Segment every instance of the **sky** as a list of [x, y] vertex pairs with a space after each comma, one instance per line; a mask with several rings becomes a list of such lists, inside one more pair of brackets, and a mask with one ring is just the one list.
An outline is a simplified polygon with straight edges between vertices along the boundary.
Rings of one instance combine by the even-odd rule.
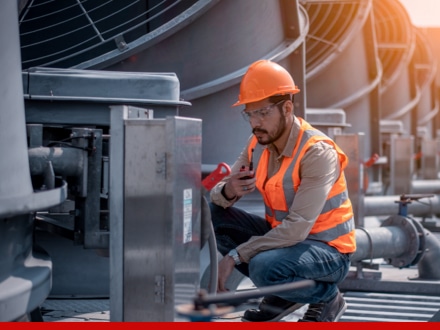
[[402, 5], [406, 8], [413, 24], [418, 27], [440, 27], [440, 0], [399, 0]]

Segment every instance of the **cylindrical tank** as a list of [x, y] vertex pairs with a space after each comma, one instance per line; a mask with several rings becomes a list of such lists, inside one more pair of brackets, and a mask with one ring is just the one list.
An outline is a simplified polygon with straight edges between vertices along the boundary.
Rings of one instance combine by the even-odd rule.
[[13, 1], [6, 1], [1, 3], [0, 17], [0, 42], [4, 45], [9, 45], [0, 52], [0, 73], [2, 77], [0, 84], [0, 93], [2, 100], [0, 108], [0, 150], [2, 156], [0, 162], [0, 235], [0, 266], [0, 321], [12, 321], [29, 319], [32, 312], [40, 306], [49, 294], [51, 287], [51, 279], [52, 263], [47, 254], [33, 246], [34, 238], [33, 233], [34, 225], [32, 212], [41, 208], [53, 206], [63, 201], [66, 191], [65, 187], [59, 190], [35, 193], [31, 181], [27, 147], [21, 69], [21, 59], [20, 54], [17, 3]]

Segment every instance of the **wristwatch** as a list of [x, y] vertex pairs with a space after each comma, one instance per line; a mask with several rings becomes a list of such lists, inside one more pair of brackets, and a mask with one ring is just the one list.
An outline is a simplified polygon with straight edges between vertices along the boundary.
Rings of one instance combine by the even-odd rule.
[[238, 253], [236, 249], [232, 249], [228, 254], [230, 256], [234, 259], [235, 265], [240, 265], [241, 263], [241, 261]]

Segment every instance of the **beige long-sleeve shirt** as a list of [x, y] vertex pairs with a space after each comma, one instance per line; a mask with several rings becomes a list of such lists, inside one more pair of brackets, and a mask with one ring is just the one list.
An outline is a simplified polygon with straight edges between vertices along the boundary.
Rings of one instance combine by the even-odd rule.
[[[238, 246], [237, 250], [242, 260], [246, 262], [261, 251], [292, 246], [306, 239], [323, 207], [329, 192], [340, 173], [340, 167], [336, 150], [329, 143], [319, 142], [309, 148], [301, 160], [300, 169], [301, 182], [292, 204], [289, 209], [289, 213], [279, 226], [272, 229], [263, 236], [254, 236], [246, 242]], [[268, 179], [278, 171], [284, 157], [291, 157], [297, 141], [300, 128], [300, 121], [296, 117], [288, 140], [282, 152], [278, 154], [275, 148], [271, 145], [266, 146], [269, 151]], [[226, 200], [221, 191], [229, 178], [228, 176], [214, 187], [209, 194], [213, 203], [226, 208], [232, 206], [238, 199], [236, 198], [230, 201]], [[249, 166], [247, 149], [252, 135], [247, 144], [231, 168], [231, 174], [237, 173], [242, 165]]]

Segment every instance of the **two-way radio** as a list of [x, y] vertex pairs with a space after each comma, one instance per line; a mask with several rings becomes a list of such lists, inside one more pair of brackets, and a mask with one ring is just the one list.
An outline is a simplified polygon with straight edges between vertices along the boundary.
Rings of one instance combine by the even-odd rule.
[[[249, 166], [249, 171], [252, 171], [253, 169], [253, 161], [254, 147], [251, 151], [251, 158]], [[245, 177], [241, 177], [240, 180], [245, 180], [253, 178], [253, 176], [243, 176]], [[240, 170], [241, 171], [245, 171], [245, 166], [243, 165]]]

